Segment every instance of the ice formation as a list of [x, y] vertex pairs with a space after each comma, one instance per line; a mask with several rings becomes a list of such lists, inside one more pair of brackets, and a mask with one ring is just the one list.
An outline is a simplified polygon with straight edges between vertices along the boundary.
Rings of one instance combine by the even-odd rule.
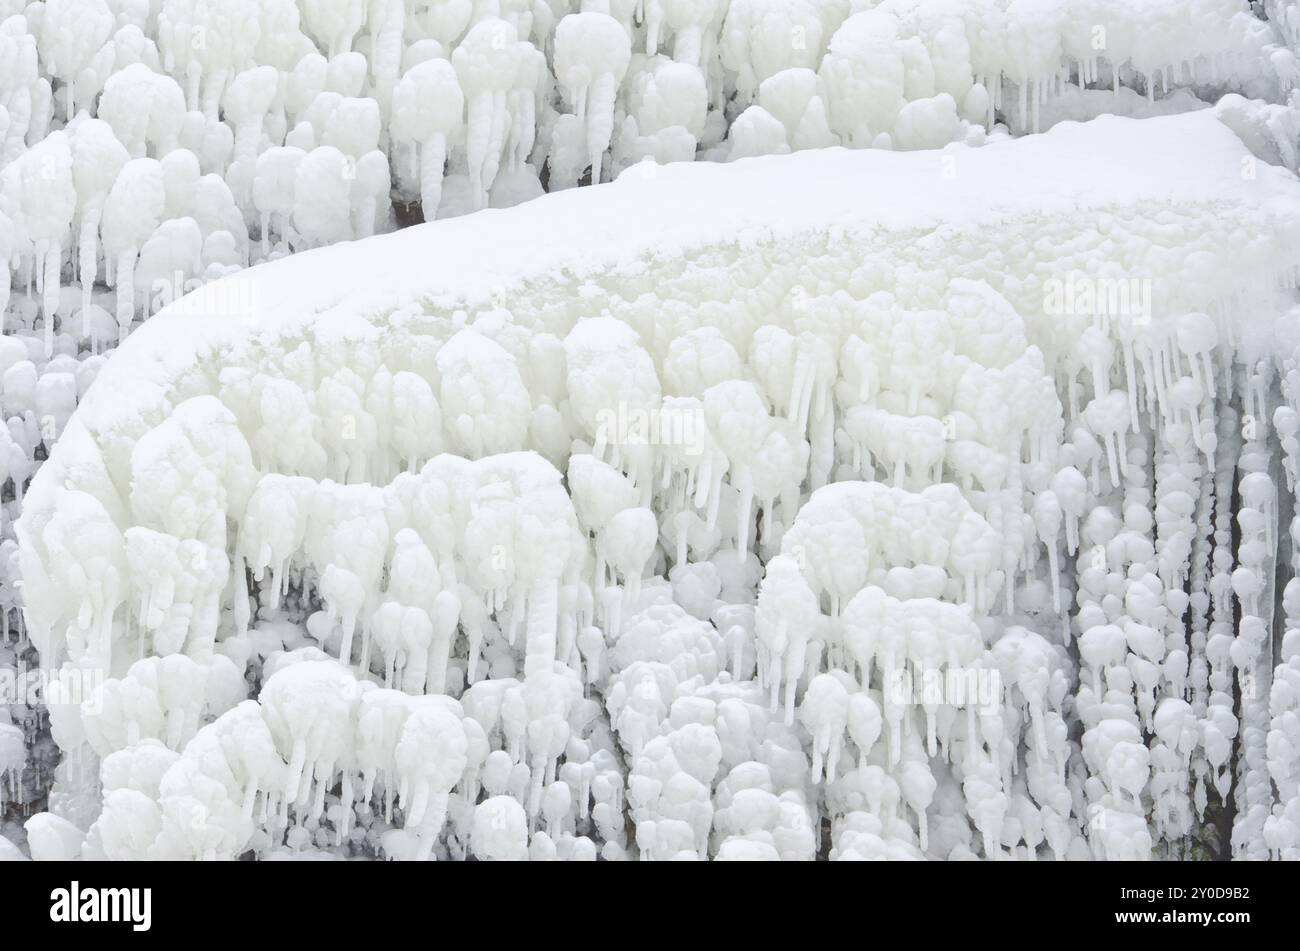
[[[16, 488], [38, 442], [53, 448], [25, 495], [7, 570], [21, 570], [25, 629], [47, 675], [51, 735], [62, 757], [48, 807], [26, 823], [33, 857], [220, 858], [318, 855], [491, 860], [996, 858], [1300, 857], [1300, 647], [1295, 515], [1300, 428], [1296, 178], [1275, 164], [1269, 112], [1234, 99], [1187, 115], [1056, 124], [1046, 135], [909, 155], [829, 150], [729, 165], [671, 166], [511, 208], [309, 251], [208, 283], [140, 326], [104, 365], [83, 363], [33, 334], [4, 338], [6, 415], [57, 425], [9, 426]], [[395, 185], [437, 206], [493, 204], [493, 185], [527, 165], [526, 106], [565, 143], [568, 172], [619, 161], [619, 88], [638, 104], [630, 134], [669, 150], [709, 138], [717, 61], [736, 88], [736, 154], [895, 139], [930, 147], [1001, 100], [990, 88], [1030, 88], [1022, 118], [1060, 91], [1059, 59], [1093, 77], [1064, 3], [1041, 5], [1057, 32], [1008, 27], [989, 50], [965, 33], [1002, 6], [734, 2], [643, 5], [592, 4], [567, 18], [502, 3], [471, 27], [470, 4], [437, 3], [415, 16], [429, 35], [399, 70], [390, 43], [377, 71], [394, 114]], [[163, 216], [192, 191], [209, 224], [248, 207], [271, 228], [336, 242], [353, 218], [347, 181], [381, 145], [360, 106], [325, 144], [311, 130], [245, 158], [279, 182], [310, 181], [311, 206], [257, 186], [242, 191], [202, 165], [119, 149], [82, 119], [121, 170], [112, 184], [77, 177], [75, 142], [50, 138], [78, 197], [141, 189]], [[347, 57], [363, 24], [344, 7], [315, 7], [302, 23], [333, 58], [304, 56], [285, 88], [307, 113], [349, 108], [366, 63]], [[256, 98], [263, 80], [241, 80], [233, 48], [177, 68], [187, 107]], [[1126, 37], [1124, 78], [1163, 79], [1193, 55]], [[101, 235], [117, 276], [145, 259], [150, 236], [126, 221]], [[544, 50], [577, 125], [548, 119], [536, 53]], [[465, 126], [421, 104], [455, 82], [464, 96]], [[18, 724], [0, 724], [0, 775], [22, 769]], [[1259, 30], [1214, 33], [1221, 69]], [[78, 704], [72, 686], [94, 670], [106, 677]], [[1236, 805], [1228, 841], [1214, 838], [1229, 799]], [[797, 27], [807, 44], [791, 51], [774, 38]]]

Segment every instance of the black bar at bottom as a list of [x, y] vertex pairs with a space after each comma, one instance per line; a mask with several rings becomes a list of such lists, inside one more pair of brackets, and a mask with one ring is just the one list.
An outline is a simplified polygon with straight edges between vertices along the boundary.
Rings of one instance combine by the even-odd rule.
[[576, 863], [551, 867], [478, 863], [243, 862], [180, 864], [11, 863], [0, 866], [0, 947], [16, 947], [18, 939], [32, 933], [86, 937], [101, 931], [121, 940], [324, 939], [332, 943], [353, 938], [389, 941], [403, 935], [436, 939], [520, 927], [532, 940], [574, 939], [584, 934], [607, 940], [699, 937], [712, 941], [731, 932], [776, 938], [785, 930], [805, 944], [825, 928], [845, 927], [862, 938], [899, 932], [929, 941], [949, 936], [988, 939], [1008, 928], [1007, 937], [1034, 934], [1036, 941], [1074, 941], [1098, 933], [1226, 940], [1251, 928], [1288, 929], [1296, 919], [1293, 870], [1283, 863], [904, 863], [849, 865], [728, 865]]

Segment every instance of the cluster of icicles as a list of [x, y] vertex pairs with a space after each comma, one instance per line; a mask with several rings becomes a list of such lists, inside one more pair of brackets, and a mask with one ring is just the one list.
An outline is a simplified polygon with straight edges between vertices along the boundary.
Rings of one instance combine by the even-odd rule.
[[[1282, 398], [1273, 409], [1273, 423], [1282, 447], [1283, 484], [1271, 494], [1263, 479], [1256, 478], [1258, 506], [1248, 500], [1246, 504], [1267, 513], [1270, 500], [1282, 512], [1288, 504], [1293, 516], [1288, 529], [1291, 541], [1290, 578], [1279, 595], [1273, 589], [1273, 574], [1244, 579], [1255, 619], [1254, 636], [1246, 657], [1252, 675], [1245, 712], [1245, 777], [1248, 810], [1240, 840], [1234, 839], [1234, 846], [1243, 853], [1262, 857], [1266, 852], [1292, 858], [1300, 847], [1300, 313], [1292, 310], [1281, 352], [1292, 354], [1279, 367]], [[1259, 528], [1253, 529], [1251, 538], [1243, 531], [1243, 556], [1258, 563]], [[1272, 455], [1255, 443], [1254, 467]], [[1283, 631], [1280, 646], [1274, 646], [1268, 629]], [[1284, 534], [1289, 526], [1279, 520], [1274, 531]], [[1278, 661], [1271, 673], [1267, 668], [1274, 658]], [[1273, 614], [1281, 607], [1281, 624]], [[1248, 543], [1254, 552], [1244, 552]]]
[[264, 258], [397, 228], [394, 204], [421, 203], [425, 220], [518, 203], [543, 192], [609, 179], [635, 163], [728, 159], [834, 145], [910, 149], [984, 140], [1001, 108], [1013, 129], [1037, 129], [1040, 106], [1070, 84], [1141, 88], [1150, 97], [1175, 85], [1237, 88], [1281, 102], [1294, 84], [1295, 58], [1271, 24], [1255, 19], [1244, 0], [1131, 4], [1122, 0], [1064, 0], [1023, 8], [1006, 0], [390, 0], [298, 4], [291, 0], [169, 0], [151, 7], [122, 0], [49, 0], [0, 8], [0, 314], [14, 285], [29, 292], [20, 317], [28, 328], [43, 323], [49, 353], [57, 330], [93, 347], [121, 338], [137, 315], [147, 315], [198, 284]]
[[[593, 860], [623, 858], [626, 844], [622, 780], [608, 735], [589, 731], [601, 705], [586, 697], [574, 671], [561, 665], [519, 681], [510, 677], [479, 681], [459, 696], [410, 693], [360, 678], [316, 648], [304, 648], [269, 660], [258, 701], [243, 700], [244, 681], [226, 655], [213, 655], [205, 666], [180, 655], [137, 661], [125, 677], [105, 687], [101, 713], [81, 719], [90, 747], [106, 753], [100, 767], [104, 809], [84, 837], [68, 820], [44, 813], [27, 822], [32, 855], [111, 859], [231, 859], [251, 851], [271, 851], [281, 840], [296, 853], [347, 846], [398, 859], [444, 858]], [[200, 730], [200, 713], [219, 715]], [[126, 722], [127, 736], [112, 734]]]
[[0, 420], [0, 485], [10, 497], [0, 502], [0, 802], [24, 804], [41, 785], [35, 771], [25, 769], [47, 728], [39, 708], [39, 692], [25, 686], [33, 678], [23, 656], [28, 645], [22, 630], [18, 556], [13, 524], [20, 514], [26, 484], [38, 467], [40, 455], [48, 453], [103, 364], [104, 355], [78, 354], [75, 342], [64, 334], [56, 342], [53, 354], [48, 354], [40, 334], [11, 330], [0, 338]]
[[[1272, 592], [1281, 508], [1269, 471], [1279, 446], [1294, 490], [1297, 374], [1288, 290], [1234, 303], [1221, 295], [1270, 263], [1227, 237], [1274, 227], [1232, 210], [1137, 206], [1080, 235], [1077, 220], [1019, 220], [970, 230], [968, 255], [936, 262], [905, 236], [806, 236], [585, 279], [550, 276], [469, 314], [433, 308], [385, 326], [383, 344], [281, 327], [185, 376], [183, 390], [133, 392], [137, 410], [108, 429], [70, 431], [59, 486], [19, 522], [29, 634], [49, 667], [107, 669], [112, 679], [83, 706], [52, 704], [62, 807], [27, 823], [33, 856], [195, 857], [327, 851], [395, 857], [612, 858], [1147, 857], [1192, 849], [1212, 797], [1238, 796], [1233, 854], [1294, 857], [1297, 841], [1296, 634], [1287, 633], [1276, 672], [1270, 614], [1280, 599], [1293, 629], [1298, 598]], [[1029, 273], [1072, 273], [1087, 259], [1119, 261], [1133, 274], [1159, 263], [1162, 287], [1201, 296], [1208, 314], [1157, 295], [1152, 320], [1049, 312]], [[981, 255], [1034, 228], [1033, 256], [990, 273]], [[1241, 735], [1240, 776], [1230, 772], [1232, 738]], [[963, 677], [975, 690], [960, 700], [944, 692]]]

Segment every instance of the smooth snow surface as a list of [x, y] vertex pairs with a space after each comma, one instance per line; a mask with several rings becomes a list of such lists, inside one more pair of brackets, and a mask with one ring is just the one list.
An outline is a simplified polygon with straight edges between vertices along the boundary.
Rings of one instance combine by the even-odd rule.
[[[84, 704], [51, 703], [51, 728], [64, 757], [49, 812], [27, 823], [33, 857], [177, 858], [307, 855], [508, 859], [1137, 858], [1198, 854], [1210, 815], [1235, 794], [1232, 855], [1300, 858], [1297, 734], [1300, 587], [1274, 587], [1293, 549], [1300, 377], [1295, 289], [1300, 249], [1300, 194], [1292, 173], [1256, 160], [1228, 108], [1175, 116], [1059, 124], [1041, 137], [907, 154], [836, 149], [718, 164], [633, 168], [613, 183], [292, 256], [206, 285], [143, 324], [100, 371], [28, 490], [18, 528], [28, 633], [64, 698], [85, 670], [109, 676]], [[592, 37], [563, 79], [596, 126], [622, 64], [582, 22], [562, 35]], [[656, 4], [693, 55], [709, 4]], [[474, 97], [500, 97], [499, 72], [470, 74]], [[442, 133], [413, 128], [424, 150]]]

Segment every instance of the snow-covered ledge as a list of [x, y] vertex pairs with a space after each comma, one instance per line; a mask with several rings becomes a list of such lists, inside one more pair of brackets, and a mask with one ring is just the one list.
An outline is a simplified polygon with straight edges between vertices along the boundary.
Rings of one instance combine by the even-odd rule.
[[[223, 857], [343, 844], [395, 856], [547, 854], [812, 858], [821, 816], [832, 819], [831, 857], [1000, 855], [1046, 845], [1054, 855], [1140, 856], [1187, 841], [1210, 786], [1226, 794], [1235, 668], [1264, 694], [1244, 710], [1269, 730], [1275, 559], [1280, 557], [1278, 473], [1293, 487], [1295, 447], [1270, 426], [1277, 406], [1298, 401], [1290, 295], [1300, 263], [1300, 196], [1293, 174], [1257, 161], [1226, 126], [1208, 112], [1138, 121], [1104, 118], [1008, 143], [916, 153], [821, 151], [732, 163], [632, 168], [615, 183], [293, 256], [205, 286], [149, 320], [109, 360], [30, 488], [19, 527], [28, 628], [46, 664], [110, 677], [81, 708], [52, 705], [66, 817], [35, 820], [31, 847], [117, 857]], [[1300, 848], [1293, 762], [1246, 763], [1241, 850]], [[919, 702], [898, 693], [898, 673], [948, 672], [1000, 687], [987, 704]], [[1242, 549], [1221, 536], [1239, 468]], [[1065, 718], [1068, 695], [1084, 741], [1071, 747]]]

